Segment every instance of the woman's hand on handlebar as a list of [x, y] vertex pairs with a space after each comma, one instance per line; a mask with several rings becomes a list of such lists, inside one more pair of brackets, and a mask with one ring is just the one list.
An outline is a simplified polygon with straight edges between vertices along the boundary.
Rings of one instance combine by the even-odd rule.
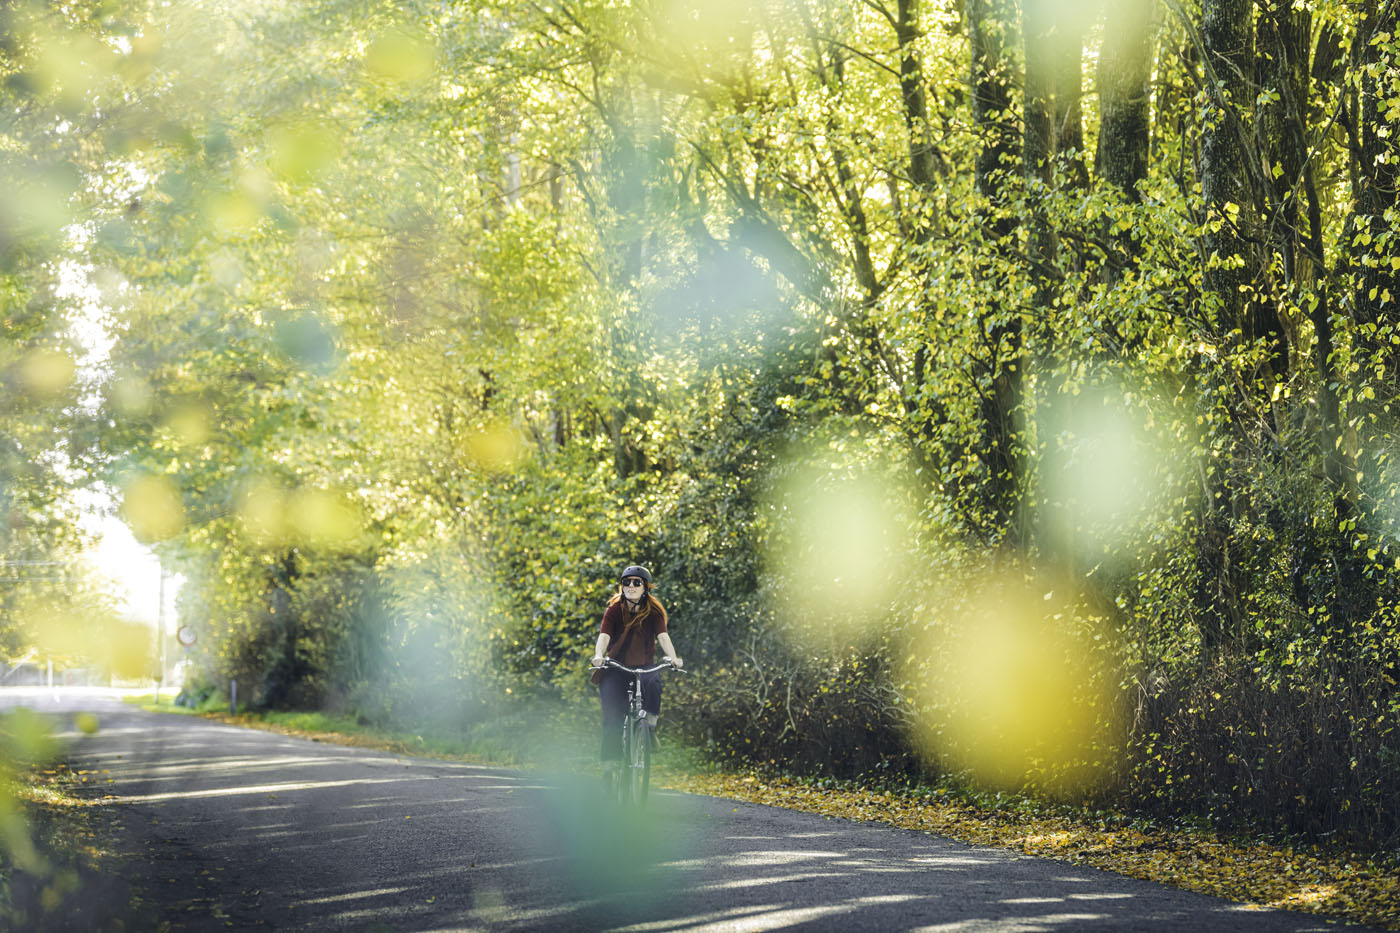
[[665, 657], [664, 660], [671, 664], [675, 668], [678, 670], [683, 669], [684, 666], [682, 658], [678, 657]]
[[600, 655], [595, 655], [590, 662], [592, 668], [598, 669], [603, 668], [606, 664], [606, 659]]

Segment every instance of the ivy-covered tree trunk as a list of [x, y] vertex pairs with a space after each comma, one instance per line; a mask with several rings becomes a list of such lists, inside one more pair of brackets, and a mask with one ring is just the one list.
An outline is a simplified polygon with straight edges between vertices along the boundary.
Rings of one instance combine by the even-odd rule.
[[[923, 34], [920, 0], [898, 0], [894, 27], [898, 49], [901, 113], [908, 136], [908, 196], [902, 199], [901, 229], [910, 238], [909, 252], [925, 296], [931, 295], [937, 287], [937, 266], [930, 254], [938, 222], [937, 203], [946, 181], [942, 159], [933, 141], [927, 79], [917, 44]], [[906, 430], [918, 459], [930, 477], [935, 476], [934, 464], [939, 458], [935, 437], [938, 423], [949, 417], [937, 395], [926, 390], [934, 335], [926, 332], [915, 347], [909, 377], [903, 384], [903, 401], [907, 424]], [[928, 297], [917, 306], [922, 330], [930, 319]]]
[[1024, 72], [1023, 165], [1028, 178], [1040, 178], [1048, 182], [1050, 169], [1049, 158], [1054, 149], [1055, 134], [1052, 121], [1055, 69], [1055, 19], [1053, 5], [1047, 0], [1025, 0], [1022, 11], [1022, 32], [1025, 60]]
[[643, 469], [642, 455], [630, 431], [642, 393], [638, 347], [643, 329], [636, 316], [635, 300], [644, 265], [645, 199], [645, 169], [639, 134], [638, 91], [624, 74], [611, 89], [601, 92], [596, 100], [605, 129], [601, 146], [602, 183], [607, 203], [599, 216], [607, 231], [605, 238], [613, 250], [607, 276], [615, 305], [613, 326], [609, 330], [612, 399], [607, 421], [615, 476], [621, 480]]
[[1278, 308], [1283, 295], [1294, 291], [1299, 283], [1298, 264], [1306, 233], [1301, 224], [1302, 167], [1307, 155], [1302, 137], [1295, 132], [1293, 111], [1307, 106], [1310, 15], [1286, 0], [1261, 0], [1256, 25], [1256, 83], [1259, 88], [1255, 125], [1262, 152], [1265, 211], [1263, 237], [1277, 259], [1283, 282], [1264, 282], [1252, 295], [1248, 303], [1246, 335], [1263, 343], [1266, 350], [1264, 378], [1275, 383], [1286, 380], [1290, 367], [1290, 349]]
[[[1023, 546], [1027, 527], [1020, 500], [1024, 459], [1020, 453], [1024, 365], [1024, 332], [1020, 307], [991, 283], [1004, 265], [986, 257], [978, 270], [989, 297], [978, 318], [985, 355], [973, 357], [973, 382], [979, 392], [979, 411], [987, 469], [985, 503], [987, 534], [991, 539]], [[974, 126], [981, 140], [974, 164], [975, 186], [983, 201], [984, 236], [1005, 263], [1004, 252], [1017, 223], [1006, 203], [1006, 187], [1015, 163], [1017, 132], [1011, 108], [1012, 67], [1005, 41], [1015, 17], [1009, 0], [966, 0], [965, 17], [971, 52]]]
[[917, 199], [912, 206], [914, 239], [916, 244], [924, 244], [932, 224], [932, 209], [938, 178], [936, 154], [930, 131], [927, 93], [923, 67], [915, 46], [921, 34], [919, 0], [898, 0], [895, 28], [899, 51], [899, 77], [903, 115], [909, 137], [909, 177]]
[[1058, 35], [1054, 4], [1047, 0], [1025, 0], [1022, 11], [1022, 30], [1025, 56], [1024, 81], [1022, 163], [1027, 185], [1027, 201], [1030, 208], [1028, 246], [1034, 277], [1041, 283], [1037, 295], [1037, 305], [1045, 299], [1045, 268], [1053, 262], [1056, 248], [1055, 238], [1042, 204], [1052, 180], [1052, 158], [1056, 150], [1055, 99], [1056, 56]]
[[1109, 4], [1099, 62], [1100, 122], [1096, 158], [1096, 173], [1134, 203], [1141, 201], [1138, 185], [1148, 176], [1150, 79], [1153, 54], [1152, 30], [1155, 19], [1155, 2], [1144, 1]]
[[[1253, 74], [1251, 0], [1202, 0], [1203, 79], [1207, 89], [1198, 168], [1205, 213], [1200, 249], [1205, 263], [1202, 282], [1202, 314], [1208, 333], [1219, 349], [1229, 349], [1244, 325], [1247, 291], [1256, 286], [1252, 245], [1254, 204], [1247, 178], [1245, 116], [1249, 101], [1249, 76]], [[1237, 492], [1230, 483], [1234, 460], [1242, 454], [1234, 418], [1236, 389], [1218, 369], [1218, 357], [1209, 354], [1201, 361], [1200, 404], [1207, 417], [1220, 416], [1226, 444], [1205, 466], [1196, 546], [1197, 584], [1194, 599], [1203, 650], [1207, 657], [1217, 654], [1237, 629], [1241, 611], [1232, 577], [1232, 530]]]
[[1251, 250], [1248, 240], [1253, 205], [1248, 186], [1243, 118], [1249, 103], [1248, 75], [1253, 74], [1252, 55], [1251, 4], [1248, 0], [1204, 0], [1202, 34], [1205, 56], [1203, 77], [1208, 89], [1202, 130], [1199, 175], [1206, 213], [1202, 249], [1206, 262], [1203, 282], [1209, 313], [1215, 314], [1218, 332], [1224, 335], [1242, 321], [1245, 297], [1241, 287], [1251, 282]]
[[1296, 281], [1301, 231], [1299, 220], [1302, 165], [1307, 154], [1296, 146], [1294, 128], [1295, 113], [1299, 107], [1306, 107], [1310, 26], [1310, 14], [1304, 10], [1295, 10], [1292, 3], [1285, 0], [1262, 0], [1257, 25], [1257, 80], [1261, 90], [1256, 120], [1265, 158], [1265, 169], [1270, 198], [1269, 236], [1279, 254], [1285, 280]]
[[1349, 261], [1353, 271], [1355, 314], [1371, 367], [1380, 366], [1393, 381], [1397, 370], [1393, 353], [1383, 352], [1388, 341], [1376, 339], [1383, 327], [1400, 328], [1400, 273], [1391, 262], [1397, 251], [1394, 236], [1395, 219], [1385, 216], [1400, 206], [1400, 140], [1387, 115], [1393, 113], [1393, 103], [1400, 94], [1400, 82], [1393, 76], [1398, 56], [1396, 4], [1387, 0], [1365, 0], [1361, 21], [1353, 47], [1354, 71], [1360, 78], [1352, 129], [1353, 212], [1348, 225]]
[[[1142, 203], [1139, 185], [1147, 178], [1151, 129], [1150, 116], [1150, 81], [1154, 52], [1153, 35], [1158, 7], [1156, 0], [1134, 0], [1109, 5], [1097, 71], [1100, 100], [1100, 120], [1094, 172], [1132, 204]], [[1138, 257], [1131, 231], [1116, 232], [1112, 216], [1103, 218], [1104, 239], [1115, 246], [1117, 256], [1102, 265], [1099, 277], [1108, 284], [1118, 281], [1123, 267], [1136, 264]]]
[[1066, 183], [1078, 189], [1088, 183], [1084, 157], [1083, 108], [1082, 104], [1084, 37], [1087, 26], [1077, 4], [1061, 4], [1054, 28], [1052, 54], [1054, 98], [1052, 112], [1052, 123], [1055, 135], [1054, 152], [1060, 159], [1067, 174]]
[[[1350, 147], [1351, 209], [1345, 225], [1343, 256], [1350, 276], [1340, 288], [1349, 290], [1355, 344], [1352, 356], [1357, 376], [1346, 379], [1339, 375], [1328, 378], [1322, 355], [1332, 339], [1331, 318], [1324, 324], [1314, 312], [1315, 329], [1330, 342], [1314, 351], [1323, 388], [1318, 392], [1324, 418], [1332, 411], [1333, 431], [1320, 437], [1340, 523], [1359, 518], [1366, 465], [1357, 455], [1360, 448], [1375, 445], [1371, 438], [1364, 437], [1374, 407], [1368, 398], [1376, 385], [1394, 384], [1398, 370], [1391, 338], [1400, 332], [1400, 272], [1395, 268], [1397, 209], [1400, 205], [1400, 143], [1390, 120], [1400, 87], [1394, 73], [1398, 56], [1396, 4], [1382, 0], [1363, 0], [1351, 48], [1350, 71], [1338, 84], [1346, 99], [1343, 117]], [[1345, 73], [1340, 65], [1343, 41], [1332, 29], [1323, 29], [1313, 73], [1324, 79]], [[1345, 412], [1338, 396], [1338, 388], [1349, 397]], [[1352, 427], [1343, 428], [1343, 416]]]
[[[1264, 151], [1270, 207], [1269, 239], [1278, 254], [1284, 277], [1284, 289], [1296, 306], [1310, 308], [1309, 318], [1313, 326], [1312, 364], [1315, 374], [1319, 420], [1317, 436], [1326, 478], [1335, 495], [1340, 514], [1351, 512], [1354, 469], [1345, 465], [1346, 455], [1339, 442], [1340, 415], [1339, 386], [1343, 377], [1333, 356], [1335, 341], [1316, 172], [1306, 129], [1310, 107], [1310, 66], [1311, 14], [1279, 0], [1266, 0], [1260, 11], [1257, 37], [1260, 97], [1257, 121]], [[1271, 346], [1275, 372], [1281, 375], [1288, 369], [1290, 350], [1280, 334], [1276, 346]], [[1282, 331], [1282, 323], [1274, 312], [1270, 322]]]

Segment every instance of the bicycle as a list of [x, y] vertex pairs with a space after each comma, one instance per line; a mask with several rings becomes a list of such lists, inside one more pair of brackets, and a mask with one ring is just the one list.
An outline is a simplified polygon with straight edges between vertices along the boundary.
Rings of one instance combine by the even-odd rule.
[[609, 797], [621, 805], [644, 806], [649, 790], [651, 758], [651, 731], [654, 727], [644, 711], [640, 676], [669, 668], [678, 672], [684, 672], [682, 668], [676, 668], [669, 658], [660, 664], [643, 668], [630, 668], [612, 659], [607, 659], [604, 669], [612, 667], [633, 675], [628, 687], [628, 706], [622, 722], [622, 755], [621, 764], [609, 793]]

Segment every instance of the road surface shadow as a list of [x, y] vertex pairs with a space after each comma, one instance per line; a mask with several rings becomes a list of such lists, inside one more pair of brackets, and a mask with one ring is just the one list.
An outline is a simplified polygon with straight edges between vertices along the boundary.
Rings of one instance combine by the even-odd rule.
[[335, 746], [183, 717], [149, 715], [110, 706], [98, 711], [103, 726], [94, 737], [67, 730], [73, 763], [93, 775], [84, 792], [108, 817], [114, 845], [128, 852], [128, 880], [145, 912], [173, 930], [521, 930], [734, 931], [802, 930], [959, 931], [1161, 930], [1310, 931], [1328, 928], [1328, 922], [1301, 914], [1259, 910], [1120, 876], [994, 849], [972, 847], [927, 834], [720, 799], [655, 792], [645, 812], [623, 811], [605, 801], [595, 780], [421, 759]]

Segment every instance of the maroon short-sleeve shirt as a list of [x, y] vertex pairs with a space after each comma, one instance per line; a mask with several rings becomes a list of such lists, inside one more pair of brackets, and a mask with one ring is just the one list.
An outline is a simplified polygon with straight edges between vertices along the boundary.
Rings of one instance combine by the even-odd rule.
[[661, 614], [654, 609], [625, 638], [620, 634], [626, 630], [626, 623], [635, 615], [625, 610], [624, 603], [620, 600], [607, 607], [602, 620], [600, 632], [611, 636], [607, 653], [608, 657], [630, 667], [648, 666], [654, 663], [656, 639], [658, 635], [667, 631], [667, 624]]

